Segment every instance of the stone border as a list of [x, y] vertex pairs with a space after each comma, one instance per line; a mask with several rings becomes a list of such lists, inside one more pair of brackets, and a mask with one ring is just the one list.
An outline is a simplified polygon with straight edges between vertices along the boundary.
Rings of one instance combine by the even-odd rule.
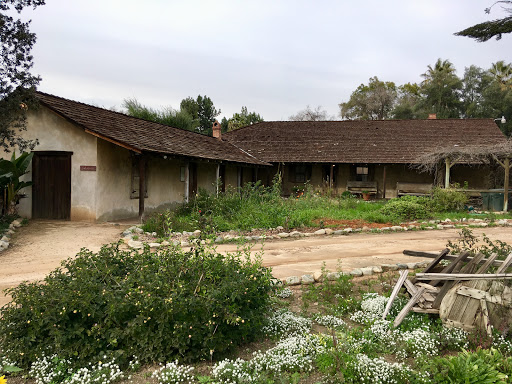
[[384, 264], [377, 266], [372, 266], [354, 269], [350, 271], [328, 272], [324, 275], [321, 271], [317, 271], [313, 274], [305, 274], [301, 276], [290, 276], [285, 278], [273, 280], [277, 284], [285, 284], [286, 286], [307, 285], [322, 282], [324, 277], [325, 276], [328, 281], [332, 281], [336, 280], [341, 276], [345, 275], [357, 277], [362, 276], [369, 276], [389, 271], [393, 271], [407, 269], [412, 270], [424, 268], [428, 267], [429, 261], [420, 261], [422, 262], [408, 263]]
[[22, 222], [23, 220], [22, 218], [18, 218], [11, 222], [8, 229], [3, 233], [1, 238], [0, 241], [0, 252], [2, 252], [8, 248], [10, 244], [10, 242], [11, 236], [15, 233], [15, 229], [16, 229], [22, 226]]
[[[378, 233], [399, 232], [413, 230], [438, 230], [454, 228], [478, 228], [492, 226], [512, 226], [512, 219], [500, 219], [493, 222], [489, 219], [467, 218], [463, 218], [457, 221], [453, 221], [449, 219], [441, 220], [420, 221], [415, 221], [394, 226], [373, 229], [368, 227], [358, 228], [348, 228], [336, 230], [329, 228], [319, 229], [314, 232], [304, 232], [296, 231], [286, 232], [282, 226], [268, 229], [260, 229], [256, 231], [279, 232], [276, 234], [266, 234], [251, 236], [232, 235], [229, 233], [223, 234], [219, 234], [214, 241], [216, 244], [240, 241], [248, 242], [266, 240], [296, 239], [304, 237], [349, 235], [351, 233]], [[201, 231], [197, 230], [193, 232], [175, 232], [171, 234], [172, 239], [161, 242], [163, 243], [152, 242], [146, 243], [152, 248], [171, 245], [185, 247], [189, 247], [194, 240], [200, 237]], [[156, 237], [156, 232], [151, 233], [145, 232], [138, 226], [133, 226], [122, 233], [123, 240], [131, 249], [142, 249], [145, 243], [142, 241], [134, 240], [133, 235], [143, 235]], [[205, 239], [200, 242], [206, 244]]]

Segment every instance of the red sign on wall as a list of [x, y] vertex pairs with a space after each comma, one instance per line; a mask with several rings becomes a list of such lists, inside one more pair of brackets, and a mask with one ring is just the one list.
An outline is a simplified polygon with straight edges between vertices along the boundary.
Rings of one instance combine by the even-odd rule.
[[96, 166], [89, 166], [81, 165], [80, 167], [80, 171], [96, 171]]

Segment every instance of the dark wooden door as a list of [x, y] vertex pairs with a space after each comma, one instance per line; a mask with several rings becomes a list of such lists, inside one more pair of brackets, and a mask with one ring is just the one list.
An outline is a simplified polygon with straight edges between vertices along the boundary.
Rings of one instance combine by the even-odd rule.
[[193, 199], [195, 198], [198, 191], [197, 182], [197, 164], [193, 163], [189, 163], [189, 196], [192, 200]]
[[69, 220], [71, 207], [71, 153], [67, 152], [35, 152], [32, 163], [32, 174], [33, 180], [32, 193], [32, 214], [33, 218], [55, 219]]

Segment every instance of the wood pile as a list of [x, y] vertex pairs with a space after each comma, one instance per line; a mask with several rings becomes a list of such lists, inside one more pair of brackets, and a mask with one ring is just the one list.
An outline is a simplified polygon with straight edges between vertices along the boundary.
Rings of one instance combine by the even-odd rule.
[[448, 249], [444, 249], [439, 254], [413, 251], [403, 251], [407, 255], [433, 258], [432, 262], [421, 272], [408, 279], [409, 270], [402, 270], [388, 302], [383, 317], [387, 316], [392, 305], [401, 288], [404, 287], [410, 296], [410, 300], [397, 316], [394, 322], [394, 327], [398, 326], [411, 311], [421, 313], [438, 314], [445, 325], [471, 330], [477, 327], [483, 329], [491, 336], [491, 326], [498, 327], [507, 326], [507, 322], [512, 318], [512, 290], [502, 282], [512, 278], [512, 273], [505, 273], [512, 263], [512, 253], [504, 260], [497, 260], [497, 254], [492, 254], [488, 259], [481, 253], [473, 256], [468, 252], [464, 252], [459, 255], [450, 255]]

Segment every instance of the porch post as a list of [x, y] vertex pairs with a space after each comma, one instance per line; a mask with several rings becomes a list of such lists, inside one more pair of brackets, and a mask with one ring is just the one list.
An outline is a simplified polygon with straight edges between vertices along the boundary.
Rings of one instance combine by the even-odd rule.
[[333, 187], [333, 180], [334, 168], [334, 164], [332, 164], [330, 168], [330, 173], [329, 184], [329, 188], [332, 189]]
[[503, 209], [505, 213], [508, 211], [508, 200], [509, 182], [510, 164], [510, 160], [507, 156], [504, 161], [504, 167], [505, 171], [504, 180], [504, 205]]
[[218, 197], [219, 192], [220, 182], [220, 163], [218, 163], [216, 169], [216, 194]]
[[144, 214], [145, 192], [145, 161], [145, 157], [141, 154], [139, 158], [139, 219], [142, 220]]
[[383, 181], [382, 198], [385, 199], [386, 197], [386, 165], [384, 165], [383, 168]]
[[185, 202], [189, 203], [189, 185], [190, 181], [189, 174], [190, 176], [189, 169], [189, 162], [186, 162], [185, 167], [185, 183], [184, 198]]
[[445, 158], [445, 188], [449, 188], [450, 184], [450, 169], [452, 165], [451, 162], [450, 158], [446, 157], [448, 158]]
[[242, 170], [240, 165], [238, 168], [237, 166], [237, 188], [240, 189], [242, 185]]

